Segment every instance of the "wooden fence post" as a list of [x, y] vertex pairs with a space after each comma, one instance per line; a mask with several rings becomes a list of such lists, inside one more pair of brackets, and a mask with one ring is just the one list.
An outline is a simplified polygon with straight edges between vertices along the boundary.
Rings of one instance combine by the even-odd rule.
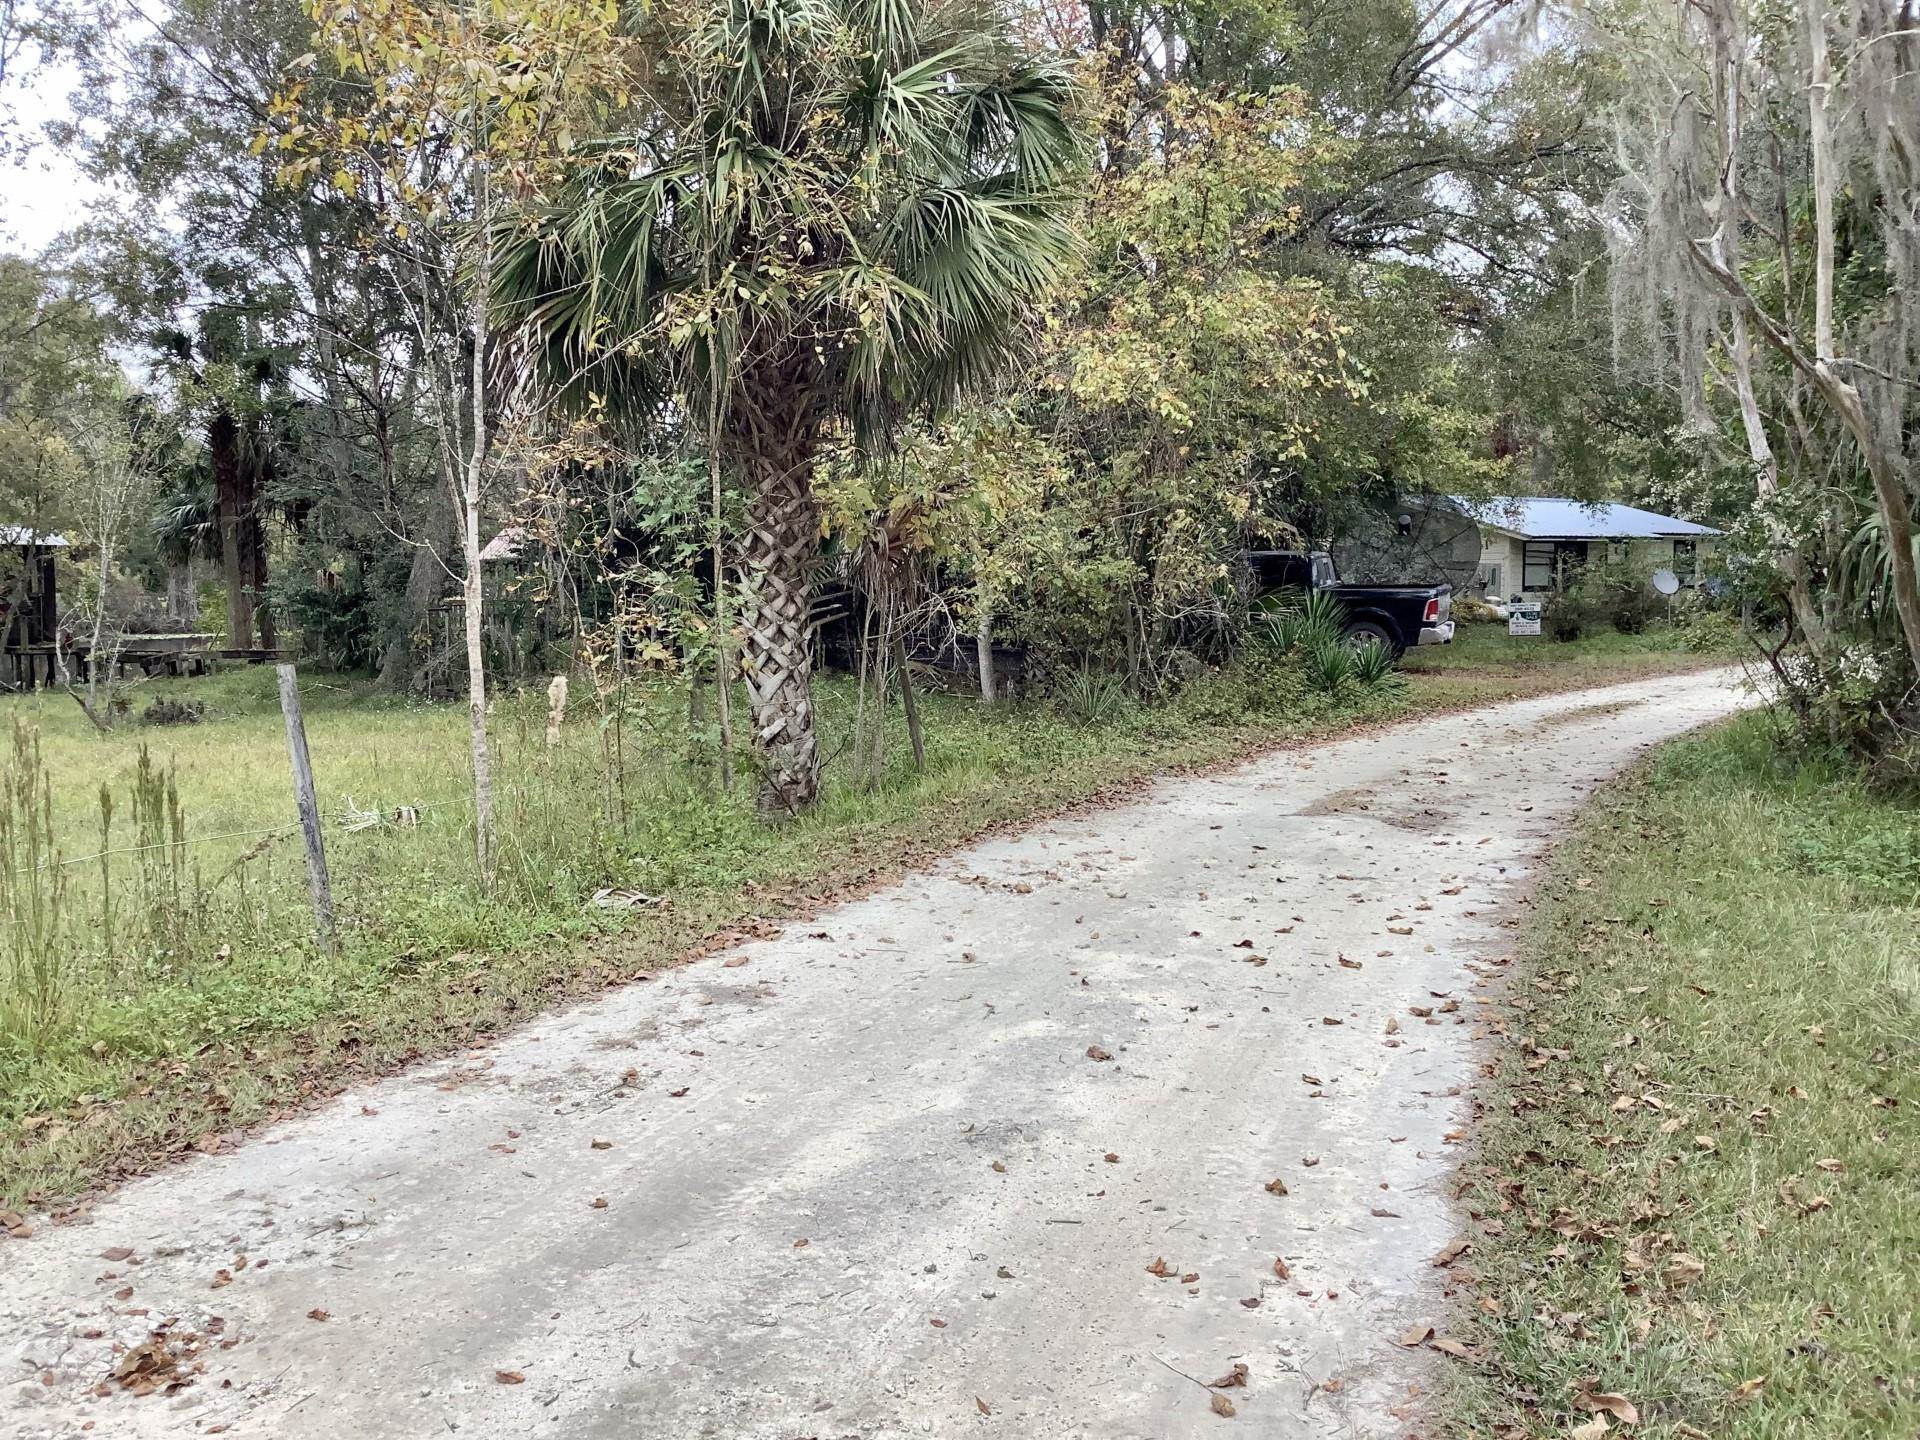
[[320, 819], [297, 686], [296, 667], [290, 663], [276, 664], [281, 706], [283, 713], [296, 802], [300, 818], [317, 939], [323, 952], [330, 956], [337, 954], [338, 946], [330, 884]]

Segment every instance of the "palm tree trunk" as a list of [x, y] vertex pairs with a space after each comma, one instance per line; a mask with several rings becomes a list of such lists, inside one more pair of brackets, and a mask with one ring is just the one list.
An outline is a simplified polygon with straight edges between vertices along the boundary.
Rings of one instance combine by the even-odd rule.
[[761, 404], [735, 403], [727, 426], [739, 473], [748, 490], [746, 529], [741, 549], [744, 589], [741, 623], [745, 639], [745, 670], [754, 741], [763, 767], [758, 809], [766, 816], [793, 816], [812, 804], [818, 794], [819, 764], [811, 686], [811, 564], [819, 548], [819, 521], [810, 481], [816, 429], [803, 394], [790, 390]]

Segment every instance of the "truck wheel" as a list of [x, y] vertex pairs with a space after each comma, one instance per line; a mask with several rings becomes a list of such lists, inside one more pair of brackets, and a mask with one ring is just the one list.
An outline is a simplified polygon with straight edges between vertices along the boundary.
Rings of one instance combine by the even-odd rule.
[[1343, 642], [1356, 652], [1371, 643], [1376, 643], [1397, 658], [1402, 652], [1394, 636], [1389, 633], [1386, 628], [1376, 622], [1368, 620], [1359, 620], [1349, 623], [1342, 633]]

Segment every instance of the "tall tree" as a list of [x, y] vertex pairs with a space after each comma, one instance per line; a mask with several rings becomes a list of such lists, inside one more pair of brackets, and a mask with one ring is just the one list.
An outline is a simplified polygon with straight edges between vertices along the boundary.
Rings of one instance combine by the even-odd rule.
[[1632, 86], [1619, 113], [1627, 171], [1617, 192], [1618, 275], [1639, 282], [1638, 308], [1653, 335], [1672, 334], [1680, 367], [1698, 409], [1715, 384], [1727, 388], [1796, 615], [1815, 650], [1830, 654], [1833, 612], [1815, 603], [1817, 540], [1779, 519], [1793, 471], [1783, 472], [1781, 457], [1812, 464], [1802, 481], [1822, 484], [1830, 466], [1863, 474], [1885, 560], [1886, 589], [1910, 670], [1920, 675], [1920, 556], [1916, 540], [1916, 402], [1911, 378], [1920, 360], [1920, 207], [1920, 32], [1909, 7], [1875, 0], [1816, 0], [1786, 9], [1757, 0], [1622, 0], [1589, 13], [1631, 57]]
[[1079, 151], [1067, 117], [1072, 85], [1062, 65], [1024, 53], [988, 14], [973, 5], [850, 0], [695, 0], [656, 7], [639, 27], [654, 109], [529, 233], [507, 239], [498, 272], [543, 367], [581, 392], [615, 393], [636, 407], [667, 402], [699, 418], [725, 472], [745, 490], [744, 659], [766, 814], [795, 814], [815, 799], [820, 773], [812, 697], [811, 575], [821, 533], [811, 474], [823, 435], [842, 429], [875, 443], [904, 411], [942, 407], [990, 375], [1017, 338], [1020, 322], [1072, 251], [1070, 174]]
[[356, 237], [388, 271], [413, 333], [438, 469], [458, 535], [478, 867], [484, 885], [491, 885], [495, 867], [484, 629], [483, 510], [496, 492], [510, 453], [500, 443], [496, 386], [501, 238], [519, 229], [520, 215], [564, 183], [579, 159], [574, 137], [606, 117], [606, 108], [626, 84], [615, 6], [602, 0], [500, 0], [481, 11], [445, 0], [312, 0], [315, 52], [330, 55], [341, 95], [315, 106], [306, 93], [317, 61], [308, 56], [273, 101], [274, 129], [262, 129], [256, 148], [272, 145], [283, 157], [278, 179], [290, 188], [364, 205], [365, 224]]

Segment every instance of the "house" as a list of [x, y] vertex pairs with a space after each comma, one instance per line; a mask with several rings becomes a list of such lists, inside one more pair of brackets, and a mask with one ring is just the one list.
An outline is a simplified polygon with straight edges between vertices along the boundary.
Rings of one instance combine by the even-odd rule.
[[1669, 569], [1687, 586], [1700, 581], [1703, 560], [1723, 535], [1718, 529], [1626, 505], [1540, 497], [1499, 497], [1479, 502], [1453, 496], [1453, 502], [1479, 523], [1482, 550], [1473, 588], [1490, 598], [1541, 599], [1563, 586], [1574, 571], [1587, 564], [1626, 563], [1652, 570]]

